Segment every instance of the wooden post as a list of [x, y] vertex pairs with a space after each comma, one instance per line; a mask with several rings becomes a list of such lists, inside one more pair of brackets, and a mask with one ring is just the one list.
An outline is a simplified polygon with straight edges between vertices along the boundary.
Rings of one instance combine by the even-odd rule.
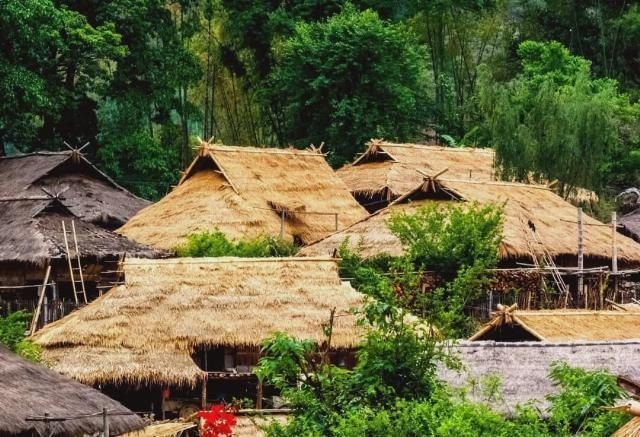
[[257, 387], [256, 402], [256, 410], [260, 410], [262, 409], [263, 391], [263, 385], [261, 381], [258, 381]]
[[334, 214], [335, 222], [335, 231], [338, 231], [339, 224], [338, 223], [338, 213], [336, 213]]
[[207, 403], [207, 393], [208, 373], [203, 379], [201, 391], [201, 407], [203, 410], [206, 409]]
[[618, 274], [617, 245], [617, 214], [614, 210], [612, 213], [612, 268], [614, 287], [614, 301], [618, 291]]
[[[584, 279], [583, 274], [584, 264], [584, 260], [583, 219], [583, 213], [581, 208], [577, 208], [577, 216], [578, 234], [577, 251], [578, 275], [577, 282], [578, 296], [584, 292]], [[585, 308], [587, 308], [588, 303], [586, 293], [585, 294]]]
[[103, 410], [103, 436], [105, 437], [109, 437], [109, 419], [108, 412], [106, 407], [104, 407]]
[[73, 270], [68, 243], [66, 226], [64, 221], [62, 221], [62, 229], [66, 252], [66, 256], [71, 280], [74, 298], [76, 306], [80, 305], [79, 304], [78, 299], [75, 282], [73, 274]]
[[46, 269], [45, 276], [43, 283], [41, 287], [38, 302], [34, 314], [29, 332], [29, 336], [35, 333], [37, 329], [38, 320], [40, 316], [41, 308], [43, 304], [45, 295], [46, 293], [46, 289], [50, 274], [51, 270], [51, 265], [49, 264]]

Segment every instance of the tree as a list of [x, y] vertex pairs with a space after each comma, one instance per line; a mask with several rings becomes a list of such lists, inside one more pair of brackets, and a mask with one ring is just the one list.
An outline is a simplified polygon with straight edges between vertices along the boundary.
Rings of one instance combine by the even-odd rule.
[[530, 178], [561, 181], [561, 191], [567, 196], [575, 186], [601, 190], [607, 183], [607, 167], [619, 149], [637, 135], [638, 108], [630, 104], [627, 96], [619, 92], [617, 82], [611, 79], [591, 79], [590, 61], [572, 55], [558, 42], [541, 43], [528, 41], [521, 44], [518, 51], [521, 61], [521, 71], [516, 78], [506, 83], [495, 83], [485, 69], [479, 96], [480, 105], [484, 115], [483, 125], [487, 142], [495, 147], [498, 161], [502, 168], [503, 178], [525, 180]]
[[425, 53], [405, 27], [385, 22], [373, 11], [358, 12], [353, 6], [347, 5], [340, 14], [318, 23], [298, 23], [294, 35], [275, 48], [276, 66], [270, 76], [266, 91], [275, 118], [280, 143], [292, 143], [300, 147], [326, 142], [331, 155], [331, 162], [336, 165], [352, 158], [371, 137], [384, 137], [388, 139], [407, 140], [418, 138], [426, 125], [429, 103], [427, 89], [429, 81], [425, 64]]

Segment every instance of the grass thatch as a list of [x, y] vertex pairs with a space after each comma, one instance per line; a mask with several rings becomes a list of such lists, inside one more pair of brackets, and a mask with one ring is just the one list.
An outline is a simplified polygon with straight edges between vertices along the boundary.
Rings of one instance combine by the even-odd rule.
[[[445, 194], [453, 201], [461, 200], [483, 204], [495, 204], [504, 207], [504, 222], [503, 241], [499, 248], [502, 259], [531, 259], [527, 244], [527, 235], [524, 227], [529, 220], [535, 225], [537, 235], [551, 255], [557, 258], [563, 257], [574, 266], [577, 250], [577, 215], [576, 208], [543, 186], [503, 182], [487, 182], [452, 180], [443, 178], [434, 183], [421, 183], [405, 196], [400, 197], [388, 207], [340, 232], [331, 235], [303, 249], [300, 254], [308, 256], [320, 256], [330, 254], [348, 237], [352, 246], [361, 245], [363, 256], [370, 257], [383, 253], [398, 255], [404, 251], [400, 242], [387, 227], [386, 222], [392, 214], [436, 201], [441, 202]], [[609, 262], [612, 253], [611, 228], [584, 214], [584, 258], [600, 262]], [[635, 265], [640, 264], [640, 244], [620, 234], [617, 239], [619, 262]], [[422, 191], [422, 200], [412, 200], [418, 193]]]
[[[517, 414], [516, 407], [533, 400], [542, 408], [547, 406], [546, 396], [557, 393], [561, 389], [549, 379], [550, 366], [554, 363], [563, 361], [571, 366], [592, 370], [604, 369], [615, 375], [620, 375], [637, 380], [640, 376], [640, 362], [637, 358], [640, 353], [640, 341], [609, 342], [566, 342], [560, 343], [538, 342], [517, 342], [501, 343], [490, 341], [464, 342], [452, 346], [451, 352], [461, 360], [462, 370], [452, 370], [442, 366], [438, 373], [442, 380], [457, 388], [464, 387], [472, 400], [488, 403], [490, 408], [510, 414]], [[478, 382], [487, 377], [500, 377], [501, 390], [499, 394], [487, 400], [486, 391], [478, 387]]]
[[[27, 361], [0, 346], [0, 392], [2, 396], [0, 400], [0, 435], [47, 435], [44, 422], [26, 421], [26, 417], [43, 416], [46, 412], [52, 417], [65, 417], [99, 413], [105, 407], [112, 412], [131, 413], [128, 409], [96, 390], [60, 375], [42, 366]], [[50, 423], [51, 435], [62, 436], [94, 435], [102, 430], [102, 416]], [[142, 428], [144, 424], [140, 417], [133, 415], [110, 416], [110, 435], [117, 435]]]
[[126, 285], [116, 287], [97, 300], [64, 318], [47, 326], [34, 339], [44, 347], [43, 356], [52, 361], [56, 370], [86, 383], [113, 382], [149, 382], [179, 384], [194, 384], [203, 374], [189, 357], [196, 348], [207, 346], [254, 347], [276, 331], [282, 331], [299, 338], [311, 339], [319, 343], [325, 341], [322, 324], [327, 322], [332, 308], [338, 308], [331, 344], [336, 348], [352, 348], [359, 342], [360, 332], [349, 309], [362, 305], [363, 296], [339, 280], [337, 263], [333, 260], [286, 258], [275, 259], [225, 258], [182, 258], [157, 261], [133, 259], [125, 263]]
[[198, 156], [187, 170], [179, 185], [167, 196], [156, 204], [144, 209], [118, 231], [133, 239], [159, 248], [170, 249], [185, 243], [187, 236], [195, 232], [219, 230], [230, 238], [253, 237], [258, 235], [279, 236], [282, 211], [285, 216], [284, 238], [305, 243], [315, 240], [337, 230], [334, 212], [338, 214], [337, 229], [343, 229], [366, 215], [366, 211], [353, 199], [345, 185], [333, 172], [320, 153], [290, 149], [269, 149], [215, 145], [202, 147]]
[[53, 199], [41, 200], [0, 200], [0, 262], [14, 261], [43, 266], [49, 259], [66, 256], [62, 230], [62, 221], [64, 220], [70, 232], [71, 221], [74, 220], [79, 247], [83, 257], [93, 257], [98, 259], [126, 254], [148, 257], [158, 256], [157, 251], [141, 244], [136, 243], [124, 237], [90, 223], [77, 219], [60, 201]]
[[352, 164], [344, 167], [337, 171], [338, 176], [346, 183], [352, 193], [359, 195], [373, 197], [383, 192], [392, 200], [408, 192], [422, 181], [423, 175], [417, 170], [434, 175], [446, 169], [444, 177], [466, 180], [490, 181], [496, 179], [494, 166], [495, 156], [493, 149], [473, 148], [458, 148], [423, 145], [390, 143], [379, 140], [372, 140], [368, 145], [367, 151]]
[[640, 417], [634, 417], [628, 422], [613, 434], [612, 437], [640, 437]]
[[572, 310], [551, 310], [523, 311], [511, 308], [506, 308], [496, 312], [493, 319], [472, 336], [470, 340], [484, 340], [511, 341], [532, 340], [562, 342], [567, 341], [609, 341], [632, 340], [640, 339], [640, 332], [637, 328], [640, 324], [640, 313], [636, 312]]
[[0, 187], [0, 198], [43, 195], [42, 187], [51, 193], [60, 193], [60, 200], [75, 215], [83, 220], [111, 229], [121, 226], [138, 211], [150, 203], [132, 194], [99, 170], [81, 154], [69, 151], [65, 152], [41, 152], [0, 158], [0, 172], [3, 176], [3, 183]]

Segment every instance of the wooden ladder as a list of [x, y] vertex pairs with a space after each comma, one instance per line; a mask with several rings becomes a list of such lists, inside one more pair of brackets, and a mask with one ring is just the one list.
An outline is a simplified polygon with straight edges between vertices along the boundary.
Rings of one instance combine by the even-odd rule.
[[[72, 219], [71, 224], [71, 231], [67, 231], [66, 226], [64, 221], [62, 221], [62, 228], [66, 253], [75, 302], [77, 306], [81, 303], [78, 297], [80, 295], [84, 304], [88, 303], [87, 298], [81, 263], [81, 256], [78, 245], [74, 221]], [[75, 249], [75, 257], [72, 257], [69, 248], [68, 233], [71, 233], [73, 237], [73, 241]], [[72, 258], [75, 258], [76, 265], [74, 268]], [[76, 272], [78, 275], [79, 279], [76, 279]]]
[[[551, 255], [544, 244], [539, 237], [536, 230], [531, 228], [526, 221], [524, 216], [521, 214], [520, 216], [522, 228], [525, 233], [525, 237], [526, 243], [534, 264], [537, 269], [544, 268], [551, 270], [551, 275], [558, 290], [564, 298], [564, 306], [566, 307], [568, 302], [569, 290], [558, 269]], [[541, 257], [541, 260], [538, 259], [538, 253]], [[543, 281], [543, 287], [547, 288], [545, 284]]]

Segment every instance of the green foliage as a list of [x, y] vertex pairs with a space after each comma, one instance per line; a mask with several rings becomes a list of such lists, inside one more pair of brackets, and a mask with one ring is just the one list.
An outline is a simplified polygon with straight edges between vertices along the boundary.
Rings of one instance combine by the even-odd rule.
[[627, 414], [603, 411], [602, 407], [612, 406], [622, 397], [623, 393], [616, 383], [616, 377], [604, 371], [588, 371], [577, 368], [573, 368], [564, 363], [557, 363], [552, 366], [550, 373], [551, 380], [560, 386], [561, 390], [559, 394], [549, 396], [551, 417], [549, 423], [556, 433], [571, 434], [583, 433], [588, 435], [609, 436], [630, 419]]
[[502, 167], [503, 177], [527, 180], [532, 176], [549, 180], [559, 179], [567, 194], [573, 187], [584, 187], [600, 190], [608, 182], [607, 166], [620, 151], [620, 145], [637, 137], [638, 108], [629, 103], [628, 97], [619, 92], [617, 82], [610, 79], [592, 79], [589, 61], [570, 54], [568, 50], [556, 42], [542, 43], [528, 41], [521, 44], [518, 51], [523, 72], [507, 83], [497, 83], [485, 69], [480, 79], [479, 103], [485, 116], [484, 123], [487, 141], [495, 147], [498, 162]]
[[179, 256], [188, 257], [217, 257], [226, 256], [249, 257], [285, 257], [295, 255], [298, 249], [293, 243], [273, 237], [267, 236], [261, 236], [251, 239], [245, 239], [237, 241], [231, 241], [220, 231], [191, 234], [184, 245], [176, 249]]
[[427, 86], [428, 82], [424, 60], [425, 53], [408, 31], [400, 25], [386, 23], [373, 11], [358, 12], [352, 5], [346, 5], [341, 13], [323, 22], [297, 24], [293, 35], [276, 48], [277, 58], [276, 66], [270, 77], [266, 91], [279, 127], [278, 134], [281, 142], [292, 142], [301, 147], [325, 142], [332, 154], [331, 161], [337, 165], [352, 157], [371, 136], [407, 140], [416, 137], [426, 125], [426, 111], [428, 107]]
[[30, 313], [23, 311], [16, 311], [5, 317], [0, 317], [0, 343], [6, 346], [12, 351], [25, 358], [36, 362], [40, 360], [40, 347], [24, 337], [31, 317]]

